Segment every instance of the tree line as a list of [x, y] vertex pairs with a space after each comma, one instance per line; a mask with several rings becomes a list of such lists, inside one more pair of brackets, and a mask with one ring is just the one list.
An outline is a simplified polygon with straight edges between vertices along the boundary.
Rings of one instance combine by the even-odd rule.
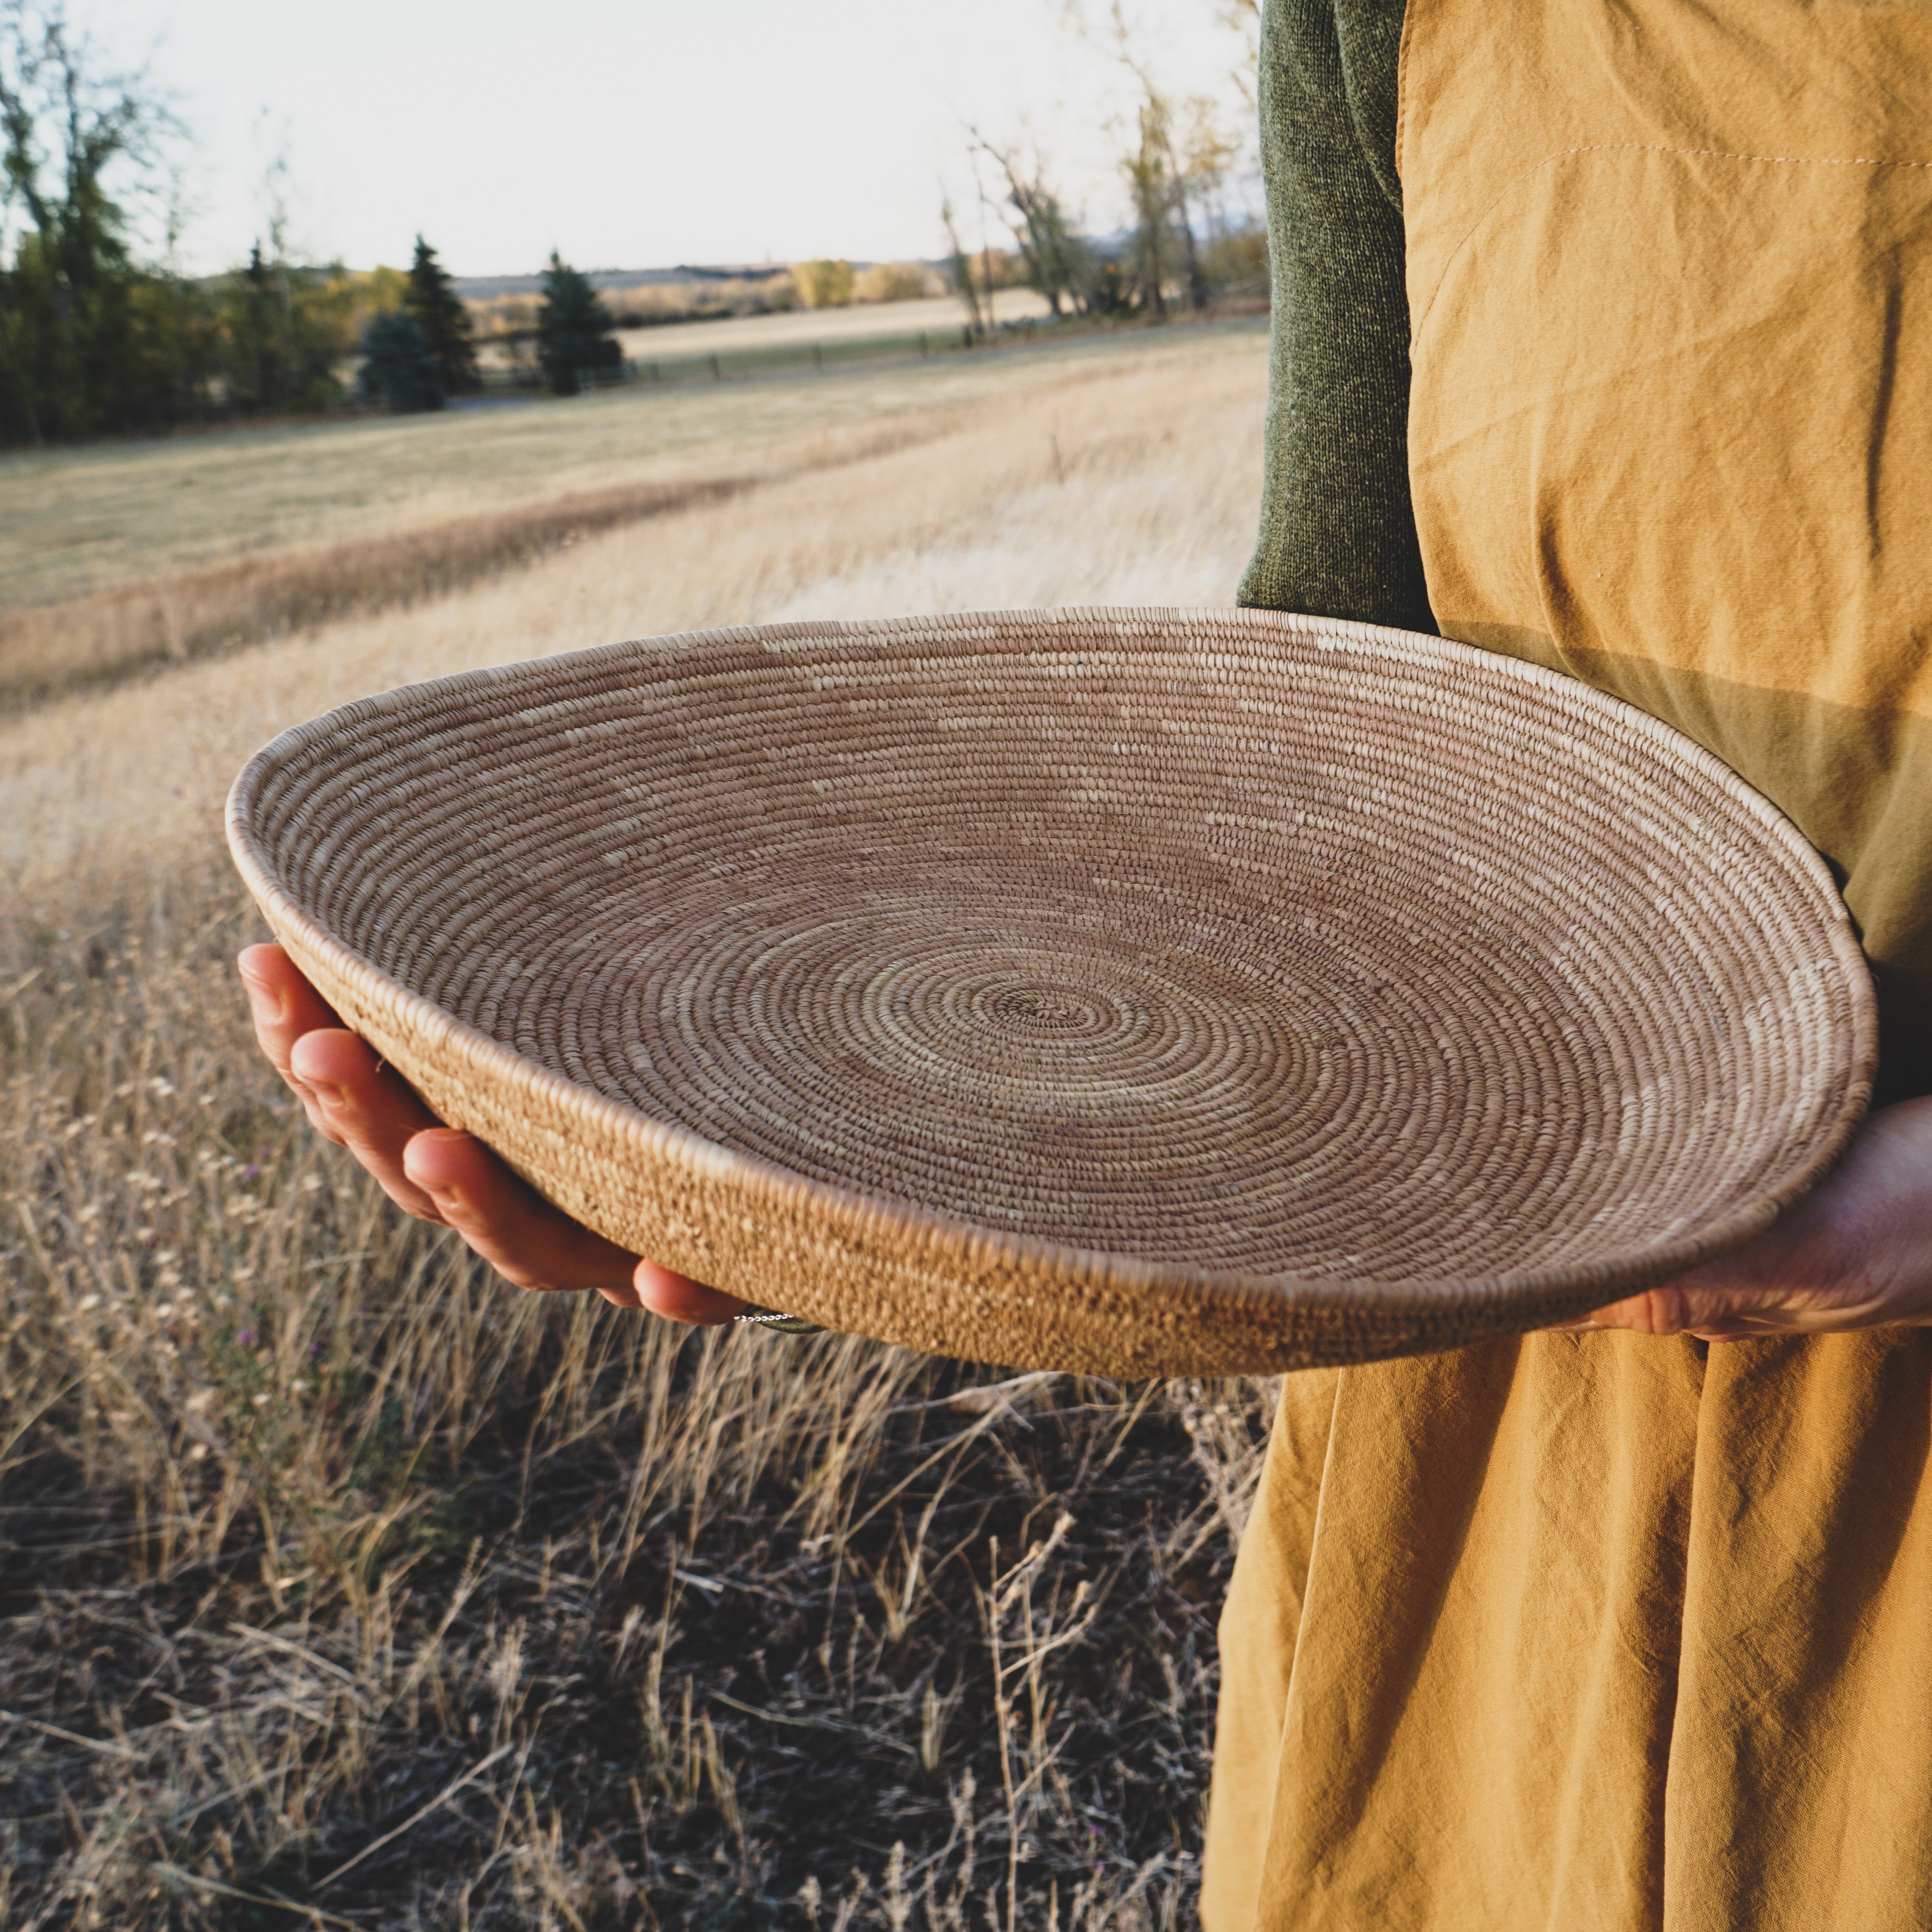
[[[165, 148], [178, 130], [138, 77], [99, 76], [58, 4], [34, 10], [26, 0], [0, 0], [0, 445], [38, 444], [166, 429], [184, 423], [320, 412], [345, 400], [340, 371], [361, 352], [364, 396], [397, 410], [431, 409], [481, 387], [470, 316], [434, 249], [419, 236], [410, 270], [364, 273], [291, 262], [283, 216], [274, 213], [244, 266], [220, 276], [191, 278], [141, 261], [136, 238], [165, 171]], [[586, 278], [552, 255], [538, 322], [538, 358], [548, 386], [564, 394], [620, 358], [612, 319]]]
[[[1175, 105], [1143, 75], [1145, 92], [1133, 110], [1132, 142], [1121, 163], [1133, 219], [1124, 236], [1102, 243], [1082, 233], [1052, 183], [1048, 166], [1036, 151], [991, 139], [975, 127], [967, 128], [972, 159], [989, 165], [998, 185], [994, 196], [1019, 260], [1018, 281], [1044, 295], [1054, 315], [1142, 315], [1151, 321], [1166, 320], [1174, 302], [1198, 313], [1232, 284], [1256, 281], [1266, 272], [1265, 236], [1252, 224], [1219, 219], [1216, 202], [1238, 152], [1205, 100]], [[988, 327], [979, 298], [999, 280], [989, 250], [979, 263], [963, 245], [950, 199], [940, 213], [952, 260], [952, 278], [976, 334]]]
[[136, 80], [95, 76], [59, 9], [31, 13], [23, 0], [9, 0], [0, 12], [0, 442], [34, 443], [160, 428], [218, 413], [250, 415], [319, 409], [336, 398], [335, 368], [368, 302], [367, 278], [290, 263], [275, 220], [267, 250], [257, 243], [244, 268], [199, 281], [145, 266], [136, 258], [135, 230], [164, 168], [164, 149], [178, 129]]
[[[431, 246], [418, 235], [410, 268], [360, 272], [293, 262], [278, 211], [242, 266], [215, 277], [189, 278], [142, 259], [137, 237], [152, 230], [170, 143], [181, 132], [140, 77], [97, 74], [57, 0], [0, 0], [0, 446], [159, 430], [185, 423], [320, 412], [345, 400], [342, 371], [359, 358], [362, 398], [398, 411], [433, 410], [482, 387], [471, 316]], [[984, 208], [1003, 216], [1011, 244], [999, 260], [985, 233], [970, 248], [948, 202], [942, 210], [952, 281], [976, 336], [988, 332], [989, 292], [1015, 278], [1039, 290], [1054, 314], [1166, 316], [1174, 302], [1198, 309], [1231, 284], [1264, 285], [1266, 243], [1256, 226], [1226, 220], [1219, 204], [1240, 152], [1210, 100], [1171, 98], [1139, 53], [1119, 0], [1095, 24], [1066, 0], [1068, 16], [1111, 54], [1132, 84], [1117, 128], [1132, 223], [1125, 234], [1102, 242], [1084, 234], [1036, 148], [967, 128], [969, 157]], [[565, 395], [619, 366], [616, 321], [586, 277], [552, 254], [534, 333], [544, 386]], [[826, 261], [794, 266], [799, 298], [813, 307], [853, 298], [850, 266]], [[1244, 32], [1251, 69], [1258, 0], [1216, 0], [1225, 19]]]
[[[400, 413], [438, 409], [451, 397], [482, 389], [471, 314], [430, 247], [419, 234], [400, 305], [378, 312], [362, 332], [360, 386], [364, 395]], [[535, 332], [538, 364], [545, 387], [558, 396], [578, 394], [585, 381], [620, 366], [622, 350], [613, 333], [618, 324], [586, 275], [565, 263], [554, 250], [544, 278]]]

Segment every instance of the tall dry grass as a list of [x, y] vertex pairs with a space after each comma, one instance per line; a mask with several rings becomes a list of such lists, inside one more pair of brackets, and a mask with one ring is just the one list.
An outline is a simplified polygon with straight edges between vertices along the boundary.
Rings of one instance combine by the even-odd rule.
[[1178, 1922], [1198, 1846], [1215, 1598], [1261, 1418], [1258, 1393], [996, 1378], [852, 1340], [686, 1334], [582, 1300], [517, 1296], [429, 1232], [398, 1218], [261, 1077], [234, 1010], [226, 963], [243, 920], [203, 901], [38, 948], [8, 991], [0, 1158], [9, 1300], [0, 1365], [5, 1475], [0, 1599], [0, 1922], [28, 1926], [231, 1925], [250, 1899], [359, 1924], [680, 1924], [831, 1922], [1031, 1925]]
[[751, 478], [724, 476], [681, 484], [642, 484], [381, 536], [182, 572], [56, 604], [0, 614], [0, 700], [22, 701], [112, 680], [163, 662], [183, 662], [271, 638], [357, 613], [414, 604], [535, 559], [571, 541], [698, 502], [718, 500], [751, 487]]
[[398, 1218], [344, 1158], [312, 1137], [249, 1045], [228, 962], [255, 928], [210, 846], [220, 785], [249, 744], [288, 719], [374, 683], [610, 635], [830, 604], [858, 613], [906, 600], [1225, 596], [1247, 541], [1259, 398], [1256, 358], [1202, 350], [1052, 392], [1043, 410], [994, 402], [934, 439], [758, 491], [756, 506], [691, 506], [440, 601], [46, 706], [0, 734], [0, 838], [13, 881], [0, 932], [0, 1924], [25, 1928], [488, 1927], [1159, 1928], [1190, 1920], [1214, 1677], [1212, 1624], [1267, 1417], [1264, 1385], [1114, 1384], [935, 1362], [850, 1338], [683, 1333], [579, 1299], [518, 1296], [431, 1232]]
[[944, 434], [949, 418], [938, 412], [811, 436], [787, 449], [764, 452], [756, 469], [721, 470], [537, 500], [516, 508], [178, 572], [56, 604], [0, 614], [0, 704], [15, 709], [52, 695], [118, 680], [162, 663], [180, 663], [316, 628], [350, 616], [410, 607], [516, 568], [590, 538], [684, 508], [726, 502], [763, 485], [856, 462]]

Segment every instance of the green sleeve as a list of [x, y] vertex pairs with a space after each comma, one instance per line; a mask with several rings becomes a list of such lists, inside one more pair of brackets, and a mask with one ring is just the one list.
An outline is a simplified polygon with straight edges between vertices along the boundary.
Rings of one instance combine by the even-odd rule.
[[1258, 548], [1239, 589], [1240, 603], [1433, 631], [1408, 484], [1406, 430], [1410, 373], [1403, 228], [1394, 152], [1402, 0], [1268, 0], [1263, 11], [1260, 94], [1262, 145], [1273, 279], [1273, 334], [1263, 499]]

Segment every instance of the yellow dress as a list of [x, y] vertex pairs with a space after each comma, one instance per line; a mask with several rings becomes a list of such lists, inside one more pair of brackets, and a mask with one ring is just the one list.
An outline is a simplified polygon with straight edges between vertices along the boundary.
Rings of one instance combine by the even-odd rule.
[[[1911, 1331], [1714, 1345], [1618, 1334], [1540, 1335], [1432, 1358], [1292, 1377], [1222, 1624], [1224, 1680], [1202, 1908], [1208, 1932], [1352, 1928], [1363, 1932], [1924, 1932], [1932, 1916], [1932, 1336]], [[1676, 724], [1778, 801], [1834, 864], [1880, 981], [1890, 1093], [1932, 1090], [1932, 5], [1854, 0], [1412, 0], [1403, 32], [1397, 145], [1413, 364], [1408, 466], [1430, 604], [1444, 634], [1574, 672]]]

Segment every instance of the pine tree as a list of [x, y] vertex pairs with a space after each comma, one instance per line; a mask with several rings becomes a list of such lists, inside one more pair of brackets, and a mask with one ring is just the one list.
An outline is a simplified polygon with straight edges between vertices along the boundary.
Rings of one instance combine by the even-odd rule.
[[584, 373], [616, 368], [621, 361], [621, 348], [613, 336], [616, 320], [602, 303], [586, 275], [566, 265], [554, 250], [544, 278], [544, 290], [537, 327], [538, 355], [546, 383], [555, 394], [568, 396], [578, 393]]
[[441, 409], [446, 398], [441, 364], [420, 325], [406, 309], [382, 311], [370, 320], [363, 336], [364, 362], [359, 380], [364, 394], [386, 403], [393, 413], [408, 413]]
[[442, 388], [449, 394], [476, 394], [482, 387], [470, 314], [434, 250], [418, 233], [404, 302], [440, 366]]

